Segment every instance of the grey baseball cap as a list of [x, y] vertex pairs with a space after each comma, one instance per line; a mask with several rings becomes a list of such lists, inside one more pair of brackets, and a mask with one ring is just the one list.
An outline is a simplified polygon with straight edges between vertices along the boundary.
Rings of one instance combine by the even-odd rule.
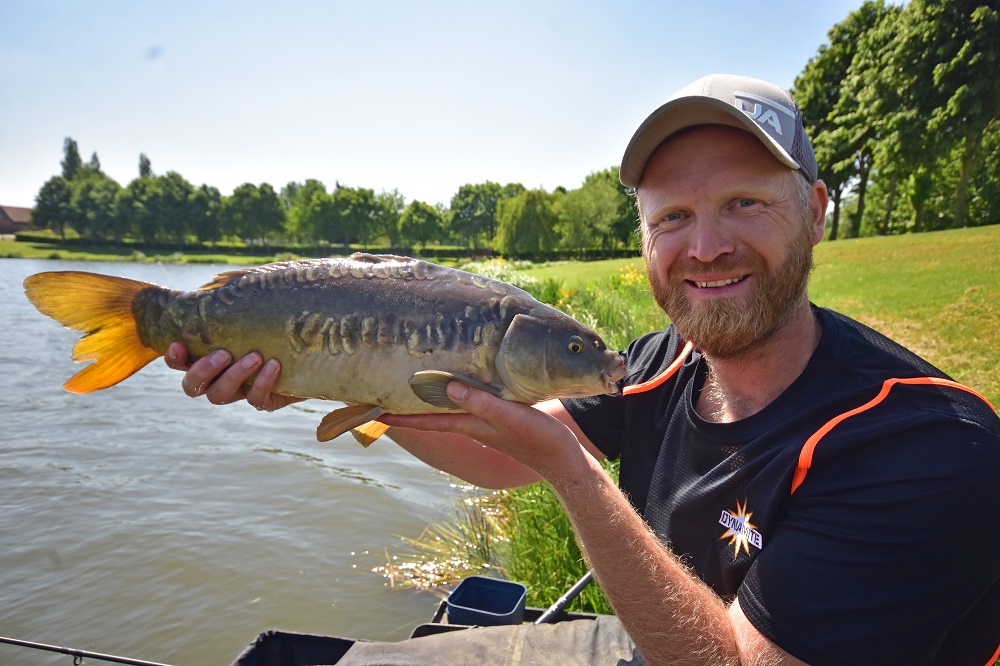
[[696, 125], [721, 124], [745, 129], [753, 134], [784, 164], [793, 169], [801, 170], [811, 184], [818, 179], [818, 169], [812, 145], [805, 133], [798, 105], [786, 90], [765, 81], [745, 76], [714, 74], [702, 78], [682, 88], [648, 116], [635, 132], [622, 158], [620, 180], [626, 187], [638, 187], [647, 161], [659, 145], [676, 131]]

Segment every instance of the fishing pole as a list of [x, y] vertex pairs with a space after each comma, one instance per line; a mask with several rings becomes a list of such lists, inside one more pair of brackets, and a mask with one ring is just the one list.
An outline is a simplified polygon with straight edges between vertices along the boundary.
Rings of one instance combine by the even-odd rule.
[[165, 664], [87, 651], [27, 641], [0, 636], [0, 643], [6, 643], [23, 647], [67, 654], [74, 657], [74, 666], [81, 666], [85, 657], [109, 662], [113, 662], [135, 666], [170, 666]]
[[592, 580], [592, 572], [590, 570], [581, 578], [534, 622], [537, 625], [544, 624], [553, 621], [554, 617], [564, 609], [566, 605], [580, 593]]

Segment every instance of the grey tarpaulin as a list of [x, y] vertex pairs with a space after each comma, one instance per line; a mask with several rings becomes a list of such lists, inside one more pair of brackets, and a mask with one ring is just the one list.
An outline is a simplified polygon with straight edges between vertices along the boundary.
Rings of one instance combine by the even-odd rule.
[[[382, 665], [415, 666], [446, 664], [454, 666], [545, 666], [641, 666], [642, 662], [637, 650], [618, 620], [612, 616], [600, 616], [592, 620], [576, 620], [542, 625], [526, 624], [491, 627], [477, 627], [394, 642], [348, 641], [328, 637], [265, 633], [235, 662], [233, 666], [315, 666], [333, 664], [348, 666], [369, 666]], [[264, 655], [268, 635], [272, 639], [283, 638], [273, 643], [271, 654]], [[295, 646], [291, 636], [302, 636], [306, 643]]]

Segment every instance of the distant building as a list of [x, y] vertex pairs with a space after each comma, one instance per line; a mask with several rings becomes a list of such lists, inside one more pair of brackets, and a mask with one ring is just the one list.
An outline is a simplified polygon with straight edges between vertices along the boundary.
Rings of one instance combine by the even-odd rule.
[[0, 235], [11, 235], [21, 231], [38, 231], [40, 229], [31, 223], [31, 219], [32, 209], [12, 206], [4, 206], [0, 205]]

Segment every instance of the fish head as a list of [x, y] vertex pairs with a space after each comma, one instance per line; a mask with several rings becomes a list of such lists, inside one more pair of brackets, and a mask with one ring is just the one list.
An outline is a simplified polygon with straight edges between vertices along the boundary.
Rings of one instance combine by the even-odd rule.
[[626, 371], [624, 361], [619, 353], [608, 350], [602, 339], [590, 329], [562, 312], [546, 306], [513, 316], [506, 330], [495, 359], [496, 370], [514, 400], [532, 403], [558, 397], [577, 397], [618, 393], [616, 382], [624, 377]]

